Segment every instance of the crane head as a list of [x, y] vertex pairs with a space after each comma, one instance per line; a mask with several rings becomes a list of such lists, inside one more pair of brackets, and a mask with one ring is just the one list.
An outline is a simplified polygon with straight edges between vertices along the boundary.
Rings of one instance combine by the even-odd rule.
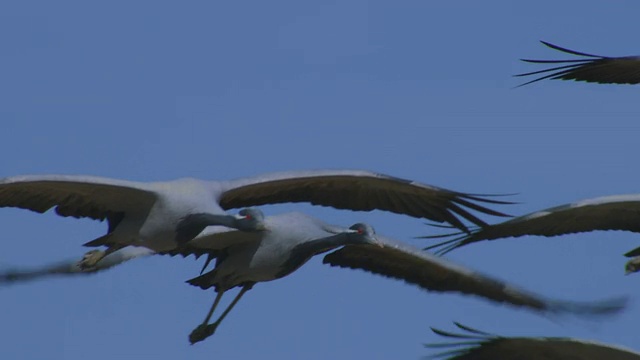
[[244, 208], [239, 211], [236, 217], [236, 222], [238, 226], [238, 229], [245, 231], [261, 231], [265, 230], [264, 215], [262, 211], [256, 208]]
[[382, 243], [376, 238], [374, 229], [371, 225], [364, 223], [357, 223], [353, 225], [349, 228], [350, 235], [352, 233], [352, 238], [356, 239], [359, 243], [376, 245], [382, 247]]

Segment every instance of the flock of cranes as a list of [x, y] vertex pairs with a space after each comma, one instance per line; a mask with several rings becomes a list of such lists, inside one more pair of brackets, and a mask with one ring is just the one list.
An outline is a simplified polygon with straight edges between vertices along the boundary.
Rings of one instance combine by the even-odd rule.
[[[495, 208], [510, 203], [494, 196], [463, 193], [382, 174], [357, 170], [285, 171], [229, 181], [207, 181], [192, 179], [145, 183], [89, 176], [53, 175], [0, 178], [0, 207], [15, 207], [43, 213], [53, 208], [59, 216], [107, 220], [107, 234], [83, 244], [95, 248], [76, 260], [55, 263], [32, 269], [15, 269], [0, 274], [0, 283], [21, 282], [45, 277], [96, 273], [136, 258], [161, 255], [207, 257], [201, 273], [186, 282], [204, 290], [213, 288], [217, 295], [203, 322], [190, 333], [189, 340], [193, 345], [212, 335], [241, 298], [256, 284], [282, 278], [295, 271], [316, 255], [325, 254], [322, 262], [337, 267], [357, 269], [399, 280], [431, 292], [455, 292], [544, 313], [568, 313], [578, 315], [608, 315], [624, 310], [626, 299], [611, 299], [588, 303], [551, 299], [455, 264], [440, 256], [475, 242], [528, 235], [551, 236], [600, 230], [617, 230], [640, 232], [640, 195], [620, 195], [584, 200], [535, 212], [490, 225], [478, 216], [509, 217], [503, 211]], [[446, 337], [466, 340], [460, 343], [428, 345], [450, 349], [437, 357], [453, 359], [523, 359], [524, 354], [539, 360], [541, 353], [557, 355], [548, 359], [583, 358], [592, 352], [611, 359], [640, 359], [640, 354], [612, 347], [568, 339], [532, 338], [505, 338], [456, 324], [465, 334], [456, 334], [434, 329], [436, 333]], [[435, 226], [456, 229], [452, 234], [423, 236], [427, 238], [452, 237], [422, 249], [376, 234], [371, 224], [359, 223], [347, 227], [332, 225], [302, 213], [294, 212], [265, 216], [259, 205], [301, 202], [356, 211], [382, 210], [434, 222]], [[550, 48], [586, 58], [574, 60], [522, 60], [530, 63], [553, 64], [552, 68], [516, 75], [521, 76], [542, 75], [522, 85], [546, 79], [573, 80], [602, 83], [635, 84], [640, 83], [640, 57], [604, 57], [578, 52], [544, 42]], [[225, 293], [237, 287], [241, 289], [215, 322], [210, 321]], [[626, 274], [640, 271], [640, 251], [639, 247], [624, 254], [631, 259], [626, 265]]]

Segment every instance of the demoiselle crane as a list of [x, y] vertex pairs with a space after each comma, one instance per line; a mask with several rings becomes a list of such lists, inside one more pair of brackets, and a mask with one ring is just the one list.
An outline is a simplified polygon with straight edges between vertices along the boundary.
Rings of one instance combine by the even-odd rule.
[[455, 360], [565, 360], [573, 359], [578, 360], [640, 360], [640, 352], [611, 345], [579, 339], [562, 337], [505, 337], [484, 332], [458, 323], [453, 323], [466, 333], [456, 333], [440, 330], [432, 327], [431, 330], [438, 335], [455, 340], [447, 343], [427, 343], [424, 347], [445, 350], [426, 357], [430, 359]]
[[[437, 249], [436, 253], [442, 255], [461, 247], [484, 240], [490, 240], [531, 235], [550, 237], [574, 233], [589, 232], [599, 230], [616, 230], [640, 233], [640, 194], [628, 194], [626, 195], [617, 195], [587, 199], [534, 212], [500, 223], [477, 229], [468, 234], [460, 232], [454, 234], [427, 236], [422, 238], [438, 238], [450, 236], [455, 238], [427, 247], [426, 250]], [[624, 254], [627, 257], [632, 258], [625, 266], [627, 274], [640, 271], [640, 246]]]
[[542, 76], [520, 85], [522, 86], [546, 79], [572, 80], [604, 84], [636, 84], [640, 83], [640, 56], [609, 57], [584, 53], [568, 49], [543, 41], [540, 42], [546, 46], [564, 53], [584, 57], [583, 59], [559, 60], [546, 60], [520, 59], [525, 62], [540, 64], [554, 64], [551, 68], [530, 72], [515, 75], [513, 76], [519, 77], [538, 75]]
[[[259, 209], [242, 209], [240, 215], [248, 215], [255, 219], [256, 231], [241, 231], [219, 226], [210, 226], [186, 245], [165, 254], [171, 255], [194, 256], [208, 255], [208, 260], [216, 259], [215, 269], [188, 281], [192, 285], [205, 289], [214, 288], [217, 294], [213, 304], [204, 321], [189, 336], [190, 343], [196, 343], [213, 334], [222, 321], [244, 294], [257, 283], [274, 280], [291, 274], [315, 255], [337, 249], [324, 257], [323, 262], [332, 266], [359, 269], [384, 276], [401, 280], [429, 291], [444, 292], [455, 292], [478, 296], [496, 302], [509, 304], [545, 313], [573, 313], [579, 315], [602, 315], [617, 312], [624, 307], [625, 301], [621, 299], [592, 303], [580, 303], [552, 300], [453, 264], [448, 261], [402, 243], [375, 235], [374, 230], [367, 224], [355, 224], [348, 229], [328, 224], [307, 215], [295, 212], [265, 217]], [[235, 287], [241, 287], [240, 291], [227, 308], [214, 323], [208, 324], [224, 293]], [[17, 273], [24, 274], [20, 279], [34, 279], [29, 270], [14, 271], [9, 272], [15, 281]], [[113, 252], [97, 263], [97, 268], [111, 264], [107, 260], [119, 252]], [[136, 248], [127, 247], [118, 251], [133, 254]], [[35, 274], [47, 274], [42, 267]], [[0, 274], [0, 280], [8, 276]]]
[[84, 257], [78, 266], [91, 268], [104, 256], [127, 245], [143, 246], [155, 251], [169, 251], [194, 238], [208, 225], [222, 225], [243, 230], [247, 220], [227, 215], [224, 210], [242, 207], [291, 202], [303, 202], [343, 209], [368, 211], [378, 209], [439, 222], [446, 222], [463, 231], [469, 231], [460, 218], [466, 219], [477, 226], [485, 226], [484, 222], [464, 208], [496, 216], [506, 216], [477, 203], [504, 204], [508, 202], [495, 200], [482, 195], [466, 194], [372, 172], [353, 170], [320, 170], [316, 171], [295, 171], [265, 174], [255, 177], [224, 181], [206, 181], [195, 179], [182, 179], [165, 182], [137, 182], [90, 176], [52, 175], [19, 176], [0, 179], [0, 207], [16, 207], [43, 213], [54, 207], [58, 215], [109, 221], [107, 234], [84, 245], [93, 247], [108, 246], [107, 252], [93, 252]]
[[[188, 281], [192, 285], [205, 289], [214, 288], [217, 293], [215, 300], [203, 323], [192, 332], [189, 338], [191, 343], [201, 341], [214, 333], [219, 325], [243, 295], [257, 283], [274, 280], [291, 274], [315, 255], [337, 249], [324, 257], [323, 262], [332, 266], [359, 269], [404, 281], [430, 291], [445, 292], [456, 292], [479, 296], [496, 302], [505, 303], [544, 312], [564, 312], [588, 315], [613, 313], [623, 308], [624, 301], [618, 300], [587, 304], [550, 300], [464, 268], [405, 244], [375, 235], [373, 228], [365, 224], [356, 224], [347, 229], [325, 223], [307, 215], [295, 212], [266, 217], [257, 209], [245, 209], [257, 223], [261, 221], [260, 231], [246, 232], [217, 227], [208, 228], [187, 246], [173, 252], [184, 256], [205, 254], [216, 259], [215, 269]], [[213, 324], [208, 323], [225, 291], [240, 286], [240, 292]]]

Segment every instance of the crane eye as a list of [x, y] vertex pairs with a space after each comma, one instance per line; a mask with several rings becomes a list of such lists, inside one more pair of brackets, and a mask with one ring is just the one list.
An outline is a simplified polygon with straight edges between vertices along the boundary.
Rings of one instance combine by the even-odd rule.
[[248, 214], [245, 216], [246, 221], [247, 220], [251, 220], [252, 218], [252, 216]]
[[364, 232], [365, 231], [361, 228], [359, 228], [358, 230], [357, 228], [357, 233], [362, 235]]

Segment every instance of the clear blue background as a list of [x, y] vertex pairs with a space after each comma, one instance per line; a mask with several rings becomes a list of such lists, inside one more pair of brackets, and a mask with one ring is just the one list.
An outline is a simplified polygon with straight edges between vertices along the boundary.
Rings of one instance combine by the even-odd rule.
[[[539, 38], [578, 50], [615, 56], [639, 53], [637, 17], [640, 5], [632, 1], [530, 2], [339, 1], [147, 2], [15, 1], [0, 4], [0, 176], [56, 173], [97, 175], [150, 182], [188, 176], [209, 179], [227, 179], [280, 170], [327, 168], [369, 169], [462, 191], [485, 193], [520, 193], [506, 210], [514, 215], [588, 197], [638, 192], [639, 88], [549, 81], [513, 90], [521, 82], [510, 75], [537, 69], [516, 59], [563, 57], [537, 43]], [[526, 238], [481, 244], [450, 254], [456, 261], [547, 296], [585, 301], [629, 293], [635, 301], [621, 316], [595, 321], [543, 316], [469, 297], [428, 293], [402, 283], [356, 271], [332, 269], [316, 259], [288, 278], [256, 286], [239, 304], [211, 340], [189, 346], [186, 335], [202, 320], [215, 294], [188, 286], [182, 282], [196, 274], [202, 262], [158, 257], [132, 262], [106, 273], [81, 278], [44, 281], [0, 289], [0, 359], [96, 359], [237, 359], [416, 359], [429, 353], [421, 343], [439, 340], [427, 330], [429, 326], [449, 328], [452, 320], [502, 334], [575, 336], [634, 347], [638, 342], [639, 276], [623, 276], [624, 252], [640, 245], [640, 236], [628, 233], [603, 232], [559, 238]], [[0, 267], [28, 266], [79, 256], [86, 250], [79, 245], [104, 233], [106, 224], [2, 208]], [[427, 244], [411, 237], [434, 233], [419, 220], [380, 212], [360, 213], [299, 205], [265, 207], [270, 214], [299, 209], [341, 226], [364, 220], [376, 226], [378, 233], [419, 244]]]

